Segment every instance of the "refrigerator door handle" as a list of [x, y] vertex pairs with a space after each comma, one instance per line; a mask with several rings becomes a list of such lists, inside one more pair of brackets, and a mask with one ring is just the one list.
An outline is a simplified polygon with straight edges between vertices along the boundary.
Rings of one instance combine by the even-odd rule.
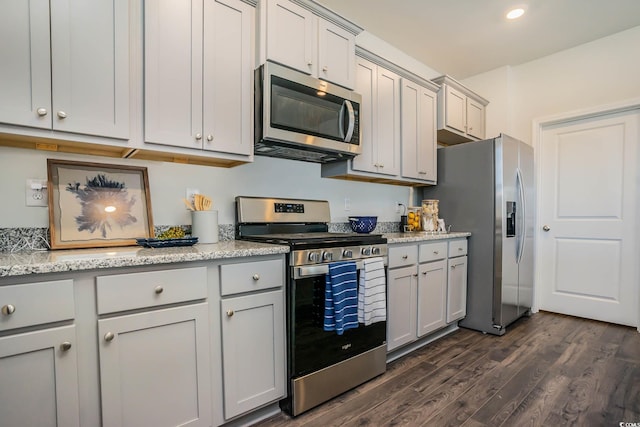
[[521, 230], [518, 236], [519, 238], [518, 251], [516, 256], [517, 260], [516, 262], [519, 264], [521, 260], [523, 255], [525, 242], [526, 225], [526, 215], [527, 209], [525, 200], [526, 200], [524, 187], [522, 173], [519, 167], [517, 173], [518, 191], [519, 193], [522, 218], [520, 230]]

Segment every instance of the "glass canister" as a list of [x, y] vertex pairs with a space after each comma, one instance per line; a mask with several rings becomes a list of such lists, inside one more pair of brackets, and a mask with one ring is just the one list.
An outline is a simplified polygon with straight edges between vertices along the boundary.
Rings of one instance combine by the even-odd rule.
[[407, 224], [409, 228], [409, 231], [422, 231], [421, 216], [421, 207], [409, 207], [407, 211]]
[[439, 200], [431, 199], [422, 200], [421, 212], [422, 228], [425, 231], [432, 231], [434, 232], [438, 230], [438, 206]]

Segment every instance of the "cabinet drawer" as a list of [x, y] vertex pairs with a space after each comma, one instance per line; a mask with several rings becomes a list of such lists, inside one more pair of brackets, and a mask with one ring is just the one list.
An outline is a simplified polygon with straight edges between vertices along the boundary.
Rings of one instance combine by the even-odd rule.
[[207, 279], [205, 267], [188, 268], [135, 273], [97, 277], [97, 298], [98, 314], [102, 314], [162, 305], [206, 298], [207, 294]]
[[447, 250], [448, 246], [446, 240], [441, 242], [431, 243], [424, 243], [419, 246], [419, 263], [432, 261], [445, 259], [447, 256]]
[[389, 268], [396, 268], [394, 267], [413, 265], [417, 263], [418, 255], [418, 246], [415, 244], [411, 245], [393, 246], [388, 248]]
[[61, 280], [5, 286], [0, 287], [0, 331], [71, 319], [75, 316], [73, 289], [73, 280]]
[[221, 296], [280, 287], [284, 285], [284, 264], [283, 260], [266, 260], [264, 261], [250, 261], [242, 263], [228, 264], [221, 265]]
[[460, 256], [467, 255], [467, 239], [460, 239], [456, 240], [450, 240], [449, 245], [448, 257], [455, 257]]

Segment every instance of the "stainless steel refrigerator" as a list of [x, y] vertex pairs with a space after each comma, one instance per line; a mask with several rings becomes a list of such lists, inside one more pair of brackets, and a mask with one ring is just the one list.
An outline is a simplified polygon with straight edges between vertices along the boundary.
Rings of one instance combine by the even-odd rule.
[[468, 231], [472, 233], [468, 242], [468, 269], [467, 316], [459, 322], [460, 326], [498, 335], [505, 334], [507, 326], [522, 316], [530, 313], [533, 295], [533, 224], [534, 200], [533, 147], [506, 135], [502, 134], [496, 138], [438, 148], [438, 171], [437, 186], [423, 188], [423, 199], [439, 199], [439, 217], [452, 227], [452, 231]]

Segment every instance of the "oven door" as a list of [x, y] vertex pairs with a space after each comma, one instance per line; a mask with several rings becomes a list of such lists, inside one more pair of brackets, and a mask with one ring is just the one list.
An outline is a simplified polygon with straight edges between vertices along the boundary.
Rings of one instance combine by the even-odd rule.
[[378, 322], [365, 327], [362, 323], [356, 328], [347, 330], [340, 336], [334, 331], [324, 331], [323, 327], [326, 265], [322, 266], [292, 267], [290, 285], [288, 295], [288, 311], [289, 378], [296, 378], [319, 370], [363, 353], [386, 343], [386, 322]]

